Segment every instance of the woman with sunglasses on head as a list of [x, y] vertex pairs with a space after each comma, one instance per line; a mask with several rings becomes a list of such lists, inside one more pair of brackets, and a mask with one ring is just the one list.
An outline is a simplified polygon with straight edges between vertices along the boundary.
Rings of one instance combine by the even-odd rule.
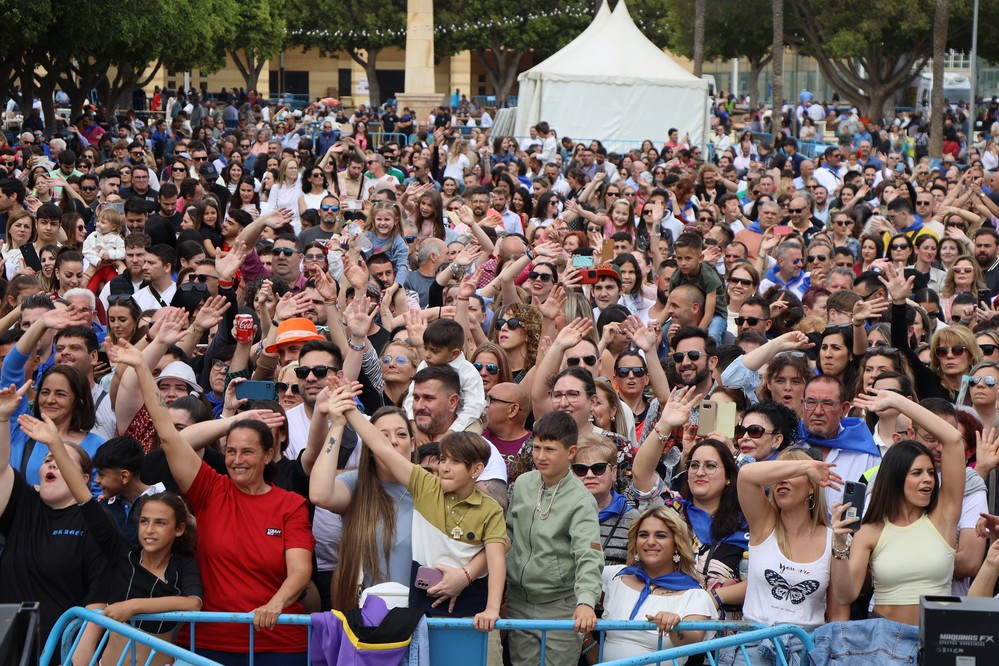
[[[809, 632], [828, 621], [849, 620], [849, 608], [838, 603], [829, 592], [831, 583], [830, 566], [833, 532], [830, 527], [823, 489], [827, 487], [838, 489], [844, 481], [834, 472], [832, 464], [813, 459], [805, 449], [793, 447], [777, 455], [775, 460], [746, 466], [739, 471], [738, 490], [740, 506], [749, 523], [750, 534], [747, 583], [743, 619], [771, 626], [793, 622]], [[771, 646], [765, 641], [745, 646], [754, 663], [777, 663]], [[802, 655], [800, 642], [792, 638], [782, 641], [782, 647], [789, 650], [788, 663], [800, 663]], [[741, 648], [733, 647], [720, 650], [718, 665], [740, 663]]]
[[854, 387], [854, 395], [869, 392], [874, 383], [876, 377], [885, 372], [899, 373], [907, 376], [910, 381], [914, 379], [906, 357], [898, 349], [885, 345], [869, 347], [863, 356], [860, 365], [860, 369]]
[[997, 394], [999, 394], [999, 363], [992, 361], [984, 361], [975, 365], [968, 374], [966, 396], [965, 400], [974, 410], [983, 424], [994, 424], [999, 413], [997, 409]]
[[401, 405], [411, 384], [417, 368], [419, 361], [416, 351], [412, 346], [402, 341], [391, 341], [383, 348], [380, 356], [381, 362], [381, 372], [384, 382], [383, 395], [387, 404], [396, 405]]
[[983, 272], [975, 258], [968, 256], [963, 256], [958, 258], [947, 272], [940, 292], [941, 300], [941, 308], [946, 322], [951, 322], [953, 304], [957, 294], [964, 293], [972, 295], [977, 303], [977, 291], [987, 289]]
[[751, 405], [742, 412], [741, 421], [735, 431], [735, 441], [739, 453], [750, 457], [757, 461], [773, 460], [780, 451], [793, 445], [797, 437], [798, 415], [785, 405], [767, 401]]

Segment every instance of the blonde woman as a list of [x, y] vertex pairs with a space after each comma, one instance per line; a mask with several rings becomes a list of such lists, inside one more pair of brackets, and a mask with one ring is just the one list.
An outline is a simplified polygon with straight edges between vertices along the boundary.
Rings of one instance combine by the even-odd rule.
[[271, 211], [283, 208], [288, 208], [294, 212], [292, 223], [297, 234], [300, 230], [300, 214], [303, 210], [304, 202], [303, 193], [299, 176], [299, 162], [292, 158], [286, 158], [280, 162], [278, 178], [271, 189], [266, 202], [261, 207], [261, 213], [265, 214]]
[[[823, 487], [839, 488], [843, 481], [832, 469], [833, 465], [813, 458], [801, 447], [792, 447], [779, 454], [775, 460], [758, 462], [741, 468], [738, 478], [738, 493], [741, 508], [749, 523], [749, 574], [743, 611], [746, 620], [773, 626], [786, 623], [798, 624], [809, 631], [828, 621], [849, 620], [849, 608], [836, 603], [828, 593], [830, 582], [830, 559], [833, 533], [830, 526]], [[746, 646], [755, 663], [774, 663], [764, 652], [757, 653], [762, 643]], [[738, 655], [738, 649], [732, 647], [719, 655], [719, 664], [731, 664]], [[796, 657], [788, 663], [798, 663]]]
[[[656, 652], [662, 634], [662, 649], [697, 643], [706, 638], [704, 631], [677, 631], [678, 623], [716, 619], [717, 615], [712, 597], [701, 587], [695, 565], [690, 532], [684, 520], [671, 508], [660, 506], [646, 510], [633, 520], [628, 532], [627, 559], [629, 566], [606, 566], [603, 571], [603, 620], [650, 620], [655, 622], [658, 630], [609, 632], [605, 640], [603, 658], [608, 661]], [[675, 664], [682, 666], [687, 660], [679, 657]]]
[[983, 272], [975, 259], [969, 256], [960, 256], [951, 266], [943, 280], [943, 286], [940, 292], [941, 300], [941, 307], [946, 323], [951, 321], [953, 301], [958, 293], [969, 293], [977, 298], [977, 291], [987, 288]]

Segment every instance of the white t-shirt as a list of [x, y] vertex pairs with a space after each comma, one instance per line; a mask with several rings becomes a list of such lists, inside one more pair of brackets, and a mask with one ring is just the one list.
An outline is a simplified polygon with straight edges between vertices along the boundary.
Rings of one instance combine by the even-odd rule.
[[[645, 620], [647, 615], [655, 615], [660, 612], [670, 612], [679, 615], [682, 619], [691, 615], [705, 616], [712, 620], [717, 619], [717, 612], [713, 601], [708, 591], [698, 588], [676, 594], [662, 595], [653, 594], [647, 597], [634, 620]], [[602, 573], [604, 596], [603, 604], [604, 608], [603, 620], [628, 620], [641, 592], [628, 586], [617, 575], [625, 565], [605, 566]], [[659, 640], [657, 630], [644, 631], [620, 631], [607, 633], [604, 646], [604, 660], [609, 661], [642, 655], [658, 650]], [[662, 640], [662, 649], [673, 647], [667, 634]], [[704, 641], [713, 638], [713, 632], [705, 632]], [[686, 663], [686, 658], [677, 658], [676, 663], [680, 666]]]

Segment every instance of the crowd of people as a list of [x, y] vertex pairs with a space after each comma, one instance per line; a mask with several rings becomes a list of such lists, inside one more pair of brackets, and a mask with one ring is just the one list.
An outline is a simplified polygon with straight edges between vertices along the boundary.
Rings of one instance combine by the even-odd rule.
[[[922, 594], [993, 595], [999, 573], [993, 470], [999, 465], [999, 311], [999, 178], [980, 160], [938, 166], [846, 137], [816, 161], [804, 158], [789, 135], [768, 146], [727, 128], [731, 146], [708, 160], [675, 129], [626, 153], [571, 141], [542, 121], [524, 138], [458, 131], [444, 107], [416, 123], [416, 140], [403, 145], [366, 136], [364, 108], [305, 139], [286, 113], [227, 125], [205, 111], [194, 126], [182, 104], [165, 103], [166, 117], [150, 126], [86, 115], [65, 140], [27, 131], [0, 152], [0, 223], [5, 276], [0, 316], [0, 602], [40, 601], [43, 633], [72, 605], [99, 608], [116, 621], [168, 610], [253, 612], [252, 628], [205, 625], [195, 633], [197, 651], [222, 664], [244, 664], [252, 631], [259, 664], [301, 664], [308, 648], [305, 627], [276, 624], [280, 614], [356, 610], [370, 597], [399, 598], [430, 616], [470, 618], [488, 637], [488, 664], [569, 664], [597, 661], [596, 619], [652, 620], [657, 629], [607, 635], [603, 657], [613, 659], [706, 640], [712, 633], [683, 629], [682, 622], [716, 619], [799, 625], [821, 637], [812, 663], [859, 663], [858, 643], [915, 660]], [[576, 632], [509, 632], [502, 640], [494, 625], [501, 618], [573, 619]], [[140, 629], [184, 644], [183, 628], [143, 619]], [[76, 655], [80, 664], [98, 649], [98, 633], [88, 628]], [[774, 664], [773, 646], [750, 645], [752, 658]], [[102, 647], [106, 664], [125, 648], [114, 640]], [[718, 663], [739, 663], [742, 654], [721, 650]], [[786, 640], [795, 660], [806, 660], [801, 643]]]

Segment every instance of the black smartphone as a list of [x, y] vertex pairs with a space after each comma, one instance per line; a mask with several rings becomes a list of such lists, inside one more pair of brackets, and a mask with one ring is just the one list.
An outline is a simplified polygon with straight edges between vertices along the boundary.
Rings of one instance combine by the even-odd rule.
[[21, 252], [23, 264], [38, 273], [42, 271], [42, 266], [38, 255], [33, 244], [31, 243], [27, 243], [21, 247]]
[[857, 481], [855, 482], [846, 482], [844, 486], [843, 502], [851, 504], [844, 514], [844, 519], [852, 521], [848, 528], [855, 532], [860, 529], [865, 504], [867, 488], [867, 484]]
[[992, 300], [991, 291], [988, 289], [978, 289], [977, 294], [978, 302], [987, 308], [991, 308], [992, 304]]
[[98, 363], [102, 363], [110, 366], [110, 363], [108, 355], [105, 351], [98, 351], [97, 357], [98, 359]]

